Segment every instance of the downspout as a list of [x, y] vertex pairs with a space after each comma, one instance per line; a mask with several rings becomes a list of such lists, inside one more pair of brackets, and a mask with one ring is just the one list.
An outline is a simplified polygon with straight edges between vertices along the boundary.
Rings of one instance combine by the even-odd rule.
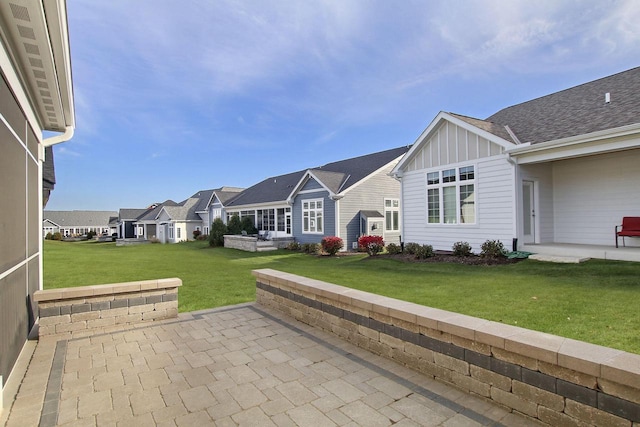
[[519, 222], [520, 212], [518, 208], [519, 204], [518, 196], [519, 194], [518, 190], [520, 186], [519, 166], [517, 162], [511, 157], [510, 153], [506, 153], [506, 160], [513, 166], [514, 170], [514, 183], [512, 196], [513, 198], [514, 216], [513, 227], [512, 231], [513, 235], [512, 250], [516, 251], [518, 246], [518, 236]]
[[47, 138], [42, 141], [42, 146], [47, 147], [51, 146], [68, 141], [73, 137], [74, 133], [74, 126], [66, 126], [64, 133], [51, 137]]

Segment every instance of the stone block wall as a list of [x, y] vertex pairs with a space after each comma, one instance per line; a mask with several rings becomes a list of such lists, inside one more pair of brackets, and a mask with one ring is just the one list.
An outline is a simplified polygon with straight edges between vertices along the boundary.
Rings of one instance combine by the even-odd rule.
[[224, 247], [227, 248], [237, 249], [250, 252], [257, 252], [257, 239], [256, 237], [236, 235], [224, 235]]
[[60, 335], [70, 337], [75, 337], [114, 330], [142, 322], [178, 317], [178, 288], [183, 284], [179, 278], [164, 279], [68, 288], [41, 290], [34, 293], [34, 301], [38, 304], [39, 316], [39, 336]]
[[553, 426], [609, 426], [640, 427], [640, 355], [441, 310], [377, 295], [270, 269], [255, 270], [257, 302], [287, 314], [300, 321], [332, 333], [374, 353], [389, 358], [429, 376], [448, 383], [468, 392], [494, 401], [528, 417]]

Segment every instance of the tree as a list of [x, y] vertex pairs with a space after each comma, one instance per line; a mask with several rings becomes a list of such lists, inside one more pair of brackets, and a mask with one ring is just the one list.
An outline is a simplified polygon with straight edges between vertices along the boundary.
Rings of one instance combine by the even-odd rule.
[[224, 235], [228, 233], [227, 227], [224, 223], [221, 218], [216, 218], [213, 222], [211, 228], [209, 236], [209, 245], [213, 247], [218, 246], [224, 246]]
[[242, 218], [241, 223], [241, 231], [245, 231], [246, 233], [250, 235], [257, 234], [258, 232], [257, 228], [254, 226], [254, 222], [252, 218], [248, 216], [246, 216]]
[[231, 234], [236, 235], [241, 234], [242, 230], [241, 220], [240, 219], [238, 215], [239, 214], [233, 214], [233, 215], [229, 220], [227, 226], [227, 230], [228, 234]]

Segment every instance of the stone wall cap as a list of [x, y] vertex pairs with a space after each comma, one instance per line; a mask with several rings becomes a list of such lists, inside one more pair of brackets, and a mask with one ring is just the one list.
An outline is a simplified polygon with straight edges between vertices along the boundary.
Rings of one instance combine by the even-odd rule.
[[176, 278], [161, 279], [107, 284], [63, 288], [40, 290], [36, 291], [33, 295], [34, 301], [39, 302], [77, 298], [111, 295], [121, 293], [134, 292], [142, 290], [163, 289], [182, 286], [182, 279]]

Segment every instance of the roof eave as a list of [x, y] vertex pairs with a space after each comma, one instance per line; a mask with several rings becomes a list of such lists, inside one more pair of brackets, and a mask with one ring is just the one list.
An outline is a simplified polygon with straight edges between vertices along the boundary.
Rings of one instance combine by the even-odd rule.
[[640, 147], [640, 122], [635, 124], [554, 140], [533, 144], [521, 145], [505, 151], [507, 154], [515, 159], [519, 164], [536, 163], [610, 152]]

